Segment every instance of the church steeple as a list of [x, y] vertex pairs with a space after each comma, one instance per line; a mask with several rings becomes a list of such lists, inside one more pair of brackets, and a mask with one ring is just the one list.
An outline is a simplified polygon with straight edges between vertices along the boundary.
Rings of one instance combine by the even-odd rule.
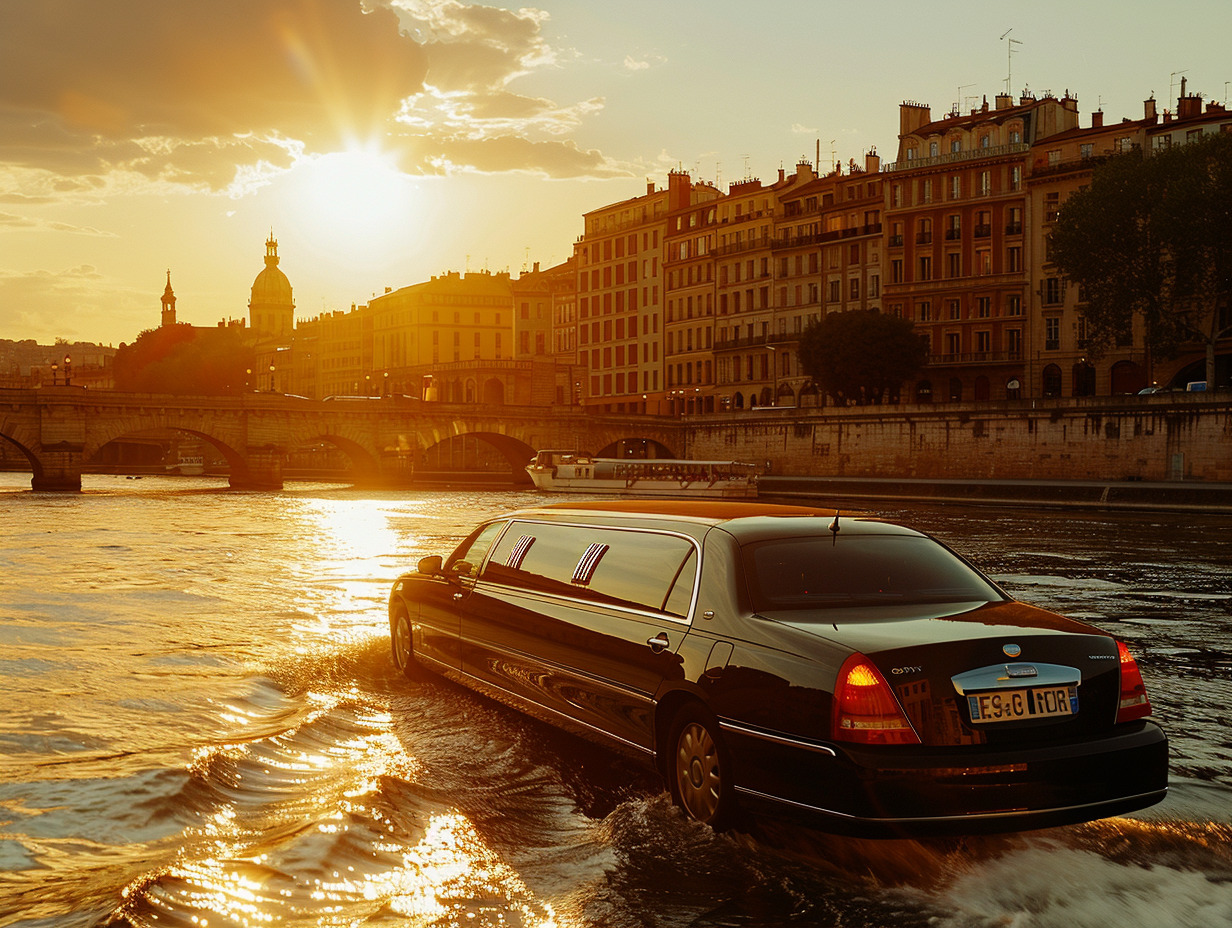
[[279, 258], [277, 254], [277, 249], [278, 241], [274, 238], [271, 230], [270, 235], [265, 244], [267, 249], [265, 257], [265, 265], [268, 267], [276, 267], [279, 263]]
[[164, 327], [169, 326], [174, 326], [176, 323], [176, 315], [175, 306], [176, 298], [173, 292], [170, 279], [170, 272], [168, 268], [167, 275], [167, 283], [161, 299], [162, 305], [161, 325]]

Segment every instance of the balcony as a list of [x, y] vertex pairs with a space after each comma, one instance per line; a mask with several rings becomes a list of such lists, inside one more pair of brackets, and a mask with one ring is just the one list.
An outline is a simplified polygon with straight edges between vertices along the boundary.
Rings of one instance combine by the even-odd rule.
[[945, 237], [947, 241], [961, 240], [961, 228], [950, 228], [945, 231]]
[[898, 235], [892, 235], [888, 237], [888, 243], [890, 247], [901, 247], [904, 243], [904, 236], [900, 234]]
[[932, 235], [931, 231], [917, 233], [916, 240], [916, 244], [932, 244]]
[[995, 351], [971, 352], [937, 355], [929, 355], [928, 366], [937, 367], [978, 364], [1001, 364], [1022, 361], [1022, 350]]
[[974, 236], [977, 238], [983, 238], [990, 237], [991, 235], [992, 228], [990, 224], [983, 224], [979, 225], [976, 225], [974, 229]]
[[989, 148], [980, 148], [957, 152], [951, 152], [928, 158], [897, 161], [883, 167], [884, 172], [895, 172], [977, 160], [984, 160], [1029, 152], [1030, 145], [1026, 143], [1013, 143]]
[[1005, 233], [1008, 235], [1020, 235], [1023, 231], [1023, 224], [1020, 222], [1009, 222], [1005, 227]]

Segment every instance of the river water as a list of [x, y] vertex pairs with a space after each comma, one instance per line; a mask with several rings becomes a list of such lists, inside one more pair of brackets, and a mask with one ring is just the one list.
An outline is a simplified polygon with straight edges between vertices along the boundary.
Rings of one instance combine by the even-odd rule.
[[444, 553], [480, 517], [533, 502], [532, 492], [363, 492], [325, 484], [291, 484], [281, 493], [239, 493], [207, 478], [86, 476], [82, 494], [29, 493], [29, 474], [0, 474], [0, 926], [630, 926], [926, 926], [930, 928], [1164, 926], [1199, 928], [1232, 925], [1232, 517], [897, 505], [878, 511], [940, 535], [1024, 599], [1091, 621], [1127, 640], [1138, 655], [1157, 714], [1173, 740], [1172, 791], [1165, 802], [1132, 817], [1003, 837], [929, 842], [843, 840], [779, 824], [719, 836], [674, 812], [658, 780], [637, 766], [439, 679], [405, 680], [389, 662], [385, 602], [392, 580], [427, 553]]

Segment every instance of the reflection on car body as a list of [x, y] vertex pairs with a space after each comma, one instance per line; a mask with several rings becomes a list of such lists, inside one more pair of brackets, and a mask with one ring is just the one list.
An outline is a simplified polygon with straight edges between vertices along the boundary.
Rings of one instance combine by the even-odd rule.
[[801, 816], [830, 831], [872, 836], [1009, 831], [1089, 820], [1149, 806], [1167, 793], [1167, 739], [1153, 720], [1140, 671], [1125, 646], [1094, 627], [1013, 600], [985, 576], [937, 540], [900, 525], [818, 509], [736, 502], [626, 501], [558, 504], [509, 514], [480, 525], [448, 558], [430, 557], [395, 583], [388, 606], [394, 659], [406, 673], [423, 664], [549, 722], [653, 761], [686, 815], [721, 827], [741, 809]]

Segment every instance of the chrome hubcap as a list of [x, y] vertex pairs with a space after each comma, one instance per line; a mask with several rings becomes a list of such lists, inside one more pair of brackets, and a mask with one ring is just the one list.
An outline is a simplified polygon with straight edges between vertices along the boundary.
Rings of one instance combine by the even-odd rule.
[[394, 637], [395, 654], [399, 668], [404, 668], [408, 665], [410, 658], [410, 631], [409, 622], [403, 615], [395, 622]]
[[681, 730], [677, 748], [677, 783], [683, 807], [690, 817], [704, 823], [710, 823], [717, 812], [722, 787], [718, 754], [713, 738], [703, 725], [692, 721]]

